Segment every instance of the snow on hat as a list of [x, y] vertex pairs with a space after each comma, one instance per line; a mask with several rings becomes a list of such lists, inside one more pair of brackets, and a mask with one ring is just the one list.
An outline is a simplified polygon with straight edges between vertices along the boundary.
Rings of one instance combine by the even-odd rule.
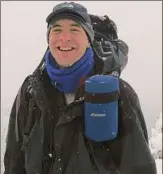
[[57, 20], [62, 19], [71, 19], [75, 21], [80, 25], [82, 26], [82, 27], [85, 31], [91, 43], [94, 39], [94, 33], [93, 28], [91, 22], [91, 20], [86, 8], [82, 5], [74, 2], [64, 2], [59, 4], [55, 6], [54, 5], [53, 11], [50, 13], [46, 19], [46, 21], [48, 24], [47, 36], [47, 40], [49, 40], [49, 34], [50, 30]]

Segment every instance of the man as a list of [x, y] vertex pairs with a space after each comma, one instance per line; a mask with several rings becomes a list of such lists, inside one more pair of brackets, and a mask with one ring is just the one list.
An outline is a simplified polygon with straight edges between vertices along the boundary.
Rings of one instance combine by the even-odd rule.
[[67, 3], [68, 2], [59, 4], [53, 8], [53, 12], [47, 17], [48, 28], [47, 32], [48, 50], [46, 51], [43, 63], [38, 67], [34, 73], [26, 78], [14, 102], [10, 117], [6, 150], [4, 159], [5, 169], [5, 174], [100, 174], [156, 174], [156, 167], [155, 162], [149, 150], [146, 126], [137, 95], [131, 87], [124, 81], [120, 78], [120, 97], [118, 110], [119, 116], [117, 137], [113, 140], [97, 142], [92, 140], [85, 136], [83, 127], [84, 121], [84, 102], [83, 98], [84, 94], [84, 86], [85, 80], [94, 75], [103, 73], [103, 69], [105, 63], [96, 53], [93, 48], [94, 32], [89, 15], [86, 8], [79, 4], [73, 2]]

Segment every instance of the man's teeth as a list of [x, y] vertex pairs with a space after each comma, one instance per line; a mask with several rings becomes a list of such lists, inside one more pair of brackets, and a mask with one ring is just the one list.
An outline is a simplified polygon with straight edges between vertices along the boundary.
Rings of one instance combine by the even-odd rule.
[[59, 50], [64, 51], [70, 51], [74, 49], [73, 47], [59, 47]]

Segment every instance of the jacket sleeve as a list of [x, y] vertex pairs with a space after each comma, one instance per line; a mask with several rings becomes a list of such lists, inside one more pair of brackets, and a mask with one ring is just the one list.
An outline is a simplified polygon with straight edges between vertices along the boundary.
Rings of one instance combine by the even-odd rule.
[[22, 87], [19, 91], [14, 102], [13, 106], [11, 110], [9, 121], [7, 138], [6, 141], [6, 149], [4, 157], [4, 166], [5, 170], [4, 174], [26, 174], [24, 166], [24, 155], [23, 151], [21, 151], [22, 142], [22, 138], [23, 128], [24, 128], [28, 113], [28, 105], [29, 97], [26, 92], [26, 90]]
[[113, 140], [113, 141], [110, 146], [110, 150], [114, 159], [118, 166], [120, 174], [157, 174], [156, 168], [156, 164], [154, 159], [149, 148], [148, 141], [148, 135], [146, 125], [142, 111], [140, 105], [138, 97], [136, 93], [129, 84], [121, 80], [120, 81], [120, 95], [119, 118], [119, 134], [117, 138], [118, 139]]

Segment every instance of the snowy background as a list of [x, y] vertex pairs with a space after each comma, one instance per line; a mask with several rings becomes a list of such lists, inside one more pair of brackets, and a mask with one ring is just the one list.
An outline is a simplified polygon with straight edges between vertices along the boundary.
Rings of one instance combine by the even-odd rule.
[[[96, 1], [77, 1], [79, 2], [87, 7], [89, 12], [93, 14], [102, 15], [107, 14], [117, 25], [119, 38], [125, 41], [129, 46], [129, 62], [122, 74], [123, 79], [130, 83], [137, 93], [139, 97], [141, 105], [148, 128], [149, 135], [151, 142], [150, 146], [153, 154], [156, 159], [159, 170], [161, 170], [161, 160], [159, 159], [162, 153], [162, 132], [160, 127], [162, 127], [161, 120], [163, 115], [159, 113], [162, 111], [162, 1], [142, 1], [104, 1], [100, 2]], [[25, 77], [33, 71], [40, 61], [47, 47], [46, 36], [46, 17], [52, 10], [53, 6], [57, 4], [57, 1], [1, 1], [1, 153], [1, 164], [2, 162], [5, 143], [6, 132], [7, 128], [10, 110], [17, 92]]]
[[163, 130], [162, 123], [162, 113], [160, 113], [160, 115], [157, 119], [156, 124], [154, 128], [152, 128], [150, 140], [150, 145], [151, 151], [153, 155], [156, 160], [157, 167], [158, 171], [158, 174], [162, 174], [162, 152], [163, 154], [162, 147], [162, 134]]

